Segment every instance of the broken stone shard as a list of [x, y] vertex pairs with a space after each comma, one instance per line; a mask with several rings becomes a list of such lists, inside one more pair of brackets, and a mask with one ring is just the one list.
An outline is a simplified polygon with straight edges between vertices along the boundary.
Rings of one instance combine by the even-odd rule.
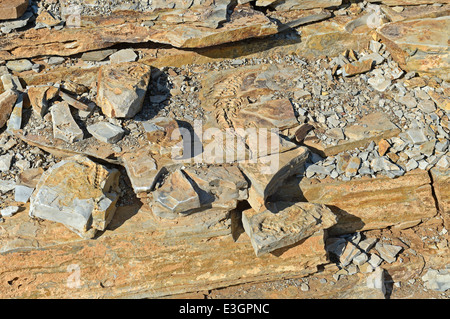
[[19, 208], [20, 207], [14, 206], [10, 206], [1, 210], [0, 211], [0, 215], [3, 217], [10, 217], [14, 215], [14, 214], [18, 212]]
[[297, 203], [281, 202], [277, 202], [269, 205], [269, 209], [259, 213], [252, 209], [244, 211], [242, 215], [242, 221], [244, 228], [250, 239], [256, 255], [260, 256], [286, 246], [292, 245], [310, 236], [319, 231], [324, 230], [336, 224], [336, 218], [329, 208], [323, 205], [301, 202]]
[[403, 249], [401, 248], [403, 247], [394, 245], [378, 243], [375, 246], [375, 248], [380, 255], [381, 258], [389, 263], [391, 263], [395, 262], [397, 254]]
[[358, 61], [351, 63], [345, 64], [343, 68], [343, 75], [347, 77], [348, 77], [363, 73], [370, 71], [372, 67], [373, 60], [369, 59], [365, 59], [367, 60]]
[[138, 63], [130, 62], [104, 66], [100, 68], [98, 79], [97, 103], [105, 115], [112, 118], [131, 118], [141, 111], [150, 78], [150, 67], [146, 65]]
[[262, 209], [264, 209], [265, 200], [276, 191], [279, 187], [288, 177], [299, 173], [309, 156], [309, 150], [305, 147], [299, 147], [282, 153], [278, 153], [258, 158], [256, 163], [239, 163], [239, 166], [251, 183], [248, 200], [253, 209], [258, 212]]
[[243, 175], [236, 166], [220, 166], [212, 168], [198, 168], [192, 167], [184, 169], [184, 171], [191, 179], [198, 193], [202, 207], [209, 208], [220, 208], [230, 210], [236, 208], [238, 201], [246, 200], [248, 196], [247, 187], [248, 189], [248, 183]]
[[30, 217], [50, 220], [63, 224], [83, 238], [92, 238], [97, 230], [104, 231], [112, 218], [116, 209], [115, 205], [119, 197], [119, 171], [115, 169], [110, 169], [83, 156], [74, 156], [61, 161], [48, 169], [42, 176], [30, 200]]
[[79, 127], [73, 118], [70, 109], [68, 102], [59, 102], [61, 103], [54, 104], [51, 108], [51, 112], [53, 124], [53, 132], [54, 138], [63, 140], [69, 143], [77, 142], [83, 139], [84, 135], [83, 131]]
[[9, 119], [7, 123], [7, 131], [12, 132], [16, 131], [21, 129], [22, 123], [23, 102], [23, 94], [19, 94], [12, 112], [11, 113]]
[[32, 69], [33, 63], [30, 61], [26, 59], [22, 59], [20, 60], [16, 60], [8, 61], [6, 65], [8, 69], [9, 69], [16, 72], [20, 72], [27, 71]]
[[2, 128], [7, 122], [15, 104], [18, 98], [18, 95], [14, 90], [10, 89], [1, 94], [0, 95], [0, 128]]
[[179, 216], [179, 214], [189, 214], [193, 210], [201, 207], [200, 199], [198, 194], [194, 188], [191, 182], [179, 168], [172, 173], [170, 173], [164, 181], [162, 186], [156, 189], [153, 193], [155, 202], [152, 206], [152, 209], [155, 214], [161, 217], [168, 218], [175, 218]]
[[53, 99], [57, 96], [59, 89], [53, 86], [38, 86], [34, 87], [28, 87], [28, 96], [33, 110], [39, 117], [43, 118], [47, 112], [49, 107], [49, 101]]
[[123, 136], [125, 132], [121, 127], [112, 124], [107, 122], [100, 122], [87, 126], [88, 132], [94, 136], [98, 140], [103, 142], [112, 144], [118, 142]]
[[436, 269], [429, 269], [426, 274], [422, 277], [422, 279], [425, 283], [425, 288], [443, 292], [450, 289], [450, 270], [446, 269], [434, 270]]

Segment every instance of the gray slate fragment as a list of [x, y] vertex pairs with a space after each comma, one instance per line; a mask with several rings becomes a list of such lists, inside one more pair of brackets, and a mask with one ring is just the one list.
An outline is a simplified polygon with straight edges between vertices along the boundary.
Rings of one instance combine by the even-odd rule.
[[381, 258], [389, 263], [391, 263], [395, 262], [397, 254], [403, 249], [401, 248], [403, 247], [394, 245], [378, 243], [375, 246], [375, 248], [380, 255]]
[[0, 215], [3, 217], [10, 217], [14, 215], [14, 214], [18, 212], [19, 208], [20, 207], [14, 206], [10, 206], [4, 209], [0, 210]]
[[336, 216], [325, 205], [302, 202], [295, 203], [281, 202], [267, 204], [269, 209], [259, 213], [251, 209], [244, 211], [242, 215], [242, 220], [245, 232], [249, 235], [252, 245], [257, 256], [294, 244], [318, 232], [333, 226], [336, 222]]
[[13, 155], [9, 154], [4, 155], [0, 156], [0, 172], [7, 172], [10, 170], [11, 164], [13, 157]]
[[410, 130], [406, 131], [407, 134], [411, 140], [413, 144], [418, 145], [422, 144], [428, 141], [427, 137], [421, 129], [408, 129]]
[[120, 127], [107, 122], [100, 122], [87, 126], [87, 131], [97, 139], [103, 142], [112, 144], [117, 142], [123, 138], [125, 131]]
[[51, 112], [53, 124], [53, 130], [54, 138], [60, 139], [70, 143], [76, 142], [82, 140], [84, 136], [83, 131], [79, 128], [77, 124], [73, 118], [71, 113], [70, 108], [67, 102], [59, 102], [61, 103], [54, 104], [51, 108]]
[[16, 202], [27, 203], [31, 196], [34, 190], [35, 189], [24, 185], [16, 185], [15, 190], [15, 200]]
[[13, 190], [15, 188], [16, 184], [15, 182], [6, 180], [0, 180], [0, 194], [6, 193]]

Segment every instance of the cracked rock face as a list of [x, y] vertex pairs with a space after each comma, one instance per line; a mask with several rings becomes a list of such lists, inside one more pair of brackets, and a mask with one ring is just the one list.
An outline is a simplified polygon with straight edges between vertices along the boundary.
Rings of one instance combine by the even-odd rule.
[[123, 63], [101, 67], [99, 73], [97, 102], [106, 116], [113, 118], [132, 118], [141, 110], [149, 82], [150, 78], [150, 67], [139, 63]]
[[267, 206], [270, 208], [260, 213], [256, 212], [252, 209], [244, 211], [242, 217], [243, 226], [250, 238], [255, 252], [257, 256], [294, 244], [308, 237], [321, 230], [324, 230], [336, 224], [336, 218], [329, 208], [324, 205], [301, 202], [297, 203], [281, 202], [277, 202]]
[[42, 176], [30, 200], [31, 204], [29, 215], [34, 218], [45, 219], [61, 223], [84, 238], [92, 238], [97, 230], [104, 231], [115, 213], [115, 204], [119, 197], [118, 183], [119, 177], [119, 171], [115, 169], [109, 169], [82, 156], [76, 156], [64, 160], [50, 167]]

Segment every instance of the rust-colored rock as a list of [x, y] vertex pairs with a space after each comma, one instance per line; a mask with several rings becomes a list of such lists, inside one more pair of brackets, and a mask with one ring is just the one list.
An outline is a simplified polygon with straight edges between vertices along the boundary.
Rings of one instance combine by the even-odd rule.
[[113, 65], [100, 67], [98, 82], [97, 103], [101, 108], [105, 115], [112, 118], [133, 118], [142, 108], [150, 77], [150, 67], [140, 63], [123, 63]]
[[16, 91], [10, 89], [1, 94], [0, 95], [0, 128], [2, 128], [7, 122], [15, 104], [18, 98], [18, 93], [17, 95]]
[[449, 79], [450, 70], [449, 57], [448, 34], [447, 30], [450, 28], [450, 16], [411, 20], [388, 23], [380, 27], [377, 31], [379, 36], [386, 45], [394, 58], [401, 68], [407, 71], [416, 71], [420, 74], [424, 74], [435, 75], [447, 80]]
[[11, 20], [16, 19], [22, 16], [25, 12], [28, 7], [29, 1], [27, 0], [0, 0], [0, 20]]
[[391, 226], [402, 228], [413, 226], [437, 214], [435, 202], [432, 192], [430, 177], [426, 171], [416, 170], [395, 179], [385, 177], [369, 178], [363, 178], [359, 180], [343, 181], [326, 180], [319, 182], [305, 178], [301, 180], [291, 179], [285, 186], [282, 191], [276, 194], [275, 199], [305, 201], [327, 205], [338, 217], [338, 223], [330, 229], [330, 233], [337, 234], [342, 234], [371, 229], [379, 229]]

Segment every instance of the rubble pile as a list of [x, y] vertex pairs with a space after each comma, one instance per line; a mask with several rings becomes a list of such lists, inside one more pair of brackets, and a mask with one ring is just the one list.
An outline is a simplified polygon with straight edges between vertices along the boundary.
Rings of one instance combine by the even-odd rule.
[[[68, 296], [62, 277], [49, 288], [37, 288], [53, 274], [38, 272], [43, 266], [60, 273], [68, 258], [85, 269], [84, 284], [70, 297], [157, 297], [295, 277], [309, 278], [323, 271], [336, 286], [348, 279], [360, 282], [353, 290], [336, 291], [335, 296], [375, 298], [394, 297], [399, 284], [421, 282], [426, 289], [448, 297], [449, 246], [446, 232], [450, 225], [450, 127], [448, 35], [449, 4], [432, 1], [418, 4], [413, 1], [264, 1], [202, 0], [180, 1], [30, 1], [0, 0], [0, 266], [4, 283], [16, 272], [23, 290], [0, 286], [3, 295], [17, 297]], [[330, 297], [331, 292], [318, 292], [310, 297]], [[310, 293], [309, 285], [302, 283], [299, 290]], [[82, 256], [104, 255], [101, 261]], [[21, 265], [13, 255], [29, 261]], [[387, 286], [390, 277], [397, 285]]]

